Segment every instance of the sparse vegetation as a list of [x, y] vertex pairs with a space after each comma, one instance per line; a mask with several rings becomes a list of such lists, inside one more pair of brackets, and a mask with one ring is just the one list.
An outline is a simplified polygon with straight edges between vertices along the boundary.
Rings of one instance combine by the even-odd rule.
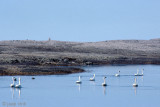
[[[26, 75], [30, 71], [38, 73], [42, 72], [45, 71], [46, 74], [58, 74], [73, 73], [73, 72], [69, 70], [73, 67], [66, 68], [63, 67], [65, 66], [93, 65], [110, 64], [160, 64], [160, 39], [153, 39], [151, 40], [116, 40], [112, 41], [92, 42], [66, 42], [49, 40], [47, 41], [41, 41], [23, 40], [1, 41], [0, 42], [0, 63], [1, 67], [0, 69], [1, 75], [6, 73], [10, 73], [11, 72], [16, 75], [21, 74], [20, 72], [24, 72], [23, 73], [22, 75], [26, 73]], [[75, 72], [82, 72], [83, 70], [79, 68], [78, 69], [80, 70], [75, 70]], [[59, 70], [53, 69], [58, 66], [64, 66], [59, 68]], [[65, 71], [64, 69], [68, 69], [68, 70]], [[63, 70], [61, 69], [60, 68], [63, 68]]]

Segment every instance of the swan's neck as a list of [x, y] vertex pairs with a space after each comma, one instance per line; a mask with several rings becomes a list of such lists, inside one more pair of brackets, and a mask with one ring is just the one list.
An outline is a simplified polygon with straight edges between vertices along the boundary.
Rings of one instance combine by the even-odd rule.
[[79, 82], [81, 79], [79, 75], [79, 77]]
[[139, 70], [137, 70], [137, 75], [139, 72]]
[[142, 70], [142, 75], [143, 73], [143, 68]]
[[104, 83], [106, 83], [105, 77], [104, 79]]

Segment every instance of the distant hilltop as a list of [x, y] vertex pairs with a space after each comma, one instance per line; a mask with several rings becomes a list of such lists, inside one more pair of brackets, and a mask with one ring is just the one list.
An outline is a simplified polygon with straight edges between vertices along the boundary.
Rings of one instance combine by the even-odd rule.
[[160, 64], [160, 39], [153, 39], [149, 40], [113, 40], [97, 42], [76, 42], [58, 41], [52, 40], [44, 41], [22, 40], [0, 41], [0, 63], [5, 64], [12, 64], [16, 63], [21, 64], [37, 64], [44, 65], [42, 64], [61, 65], [75, 65], [96, 64]]

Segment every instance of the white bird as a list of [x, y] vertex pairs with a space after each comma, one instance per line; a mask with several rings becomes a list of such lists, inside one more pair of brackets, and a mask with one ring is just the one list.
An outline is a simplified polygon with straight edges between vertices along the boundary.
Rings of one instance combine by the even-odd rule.
[[138, 76], [139, 74], [139, 69], [137, 69], [137, 73], [133, 75]]
[[104, 79], [104, 83], [103, 81], [102, 86], [107, 86], [106, 81], [105, 82], [106, 77], [102, 78]]
[[90, 77], [90, 81], [95, 81], [95, 73], [91, 79]]
[[21, 78], [19, 76], [19, 84], [16, 85], [15, 88], [21, 88], [22, 87], [21, 84]]
[[10, 87], [15, 87], [14, 78], [12, 76], [13, 84], [10, 84]]
[[117, 74], [115, 74], [116, 77], [120, 76], [120, 72], [119, 70]]
[[137, 81], [135, 77], [135, 82], [133, 83], [133, 87], [138, 87]]
[[82, 82], [81, 81], [81, 77], [79, 75], [79, 80], [75, 82], [78, 84], [81, 84]]
[[142, 73], [141, 76], [143, 76], [143, 73], [144, 69], [142, 69]]

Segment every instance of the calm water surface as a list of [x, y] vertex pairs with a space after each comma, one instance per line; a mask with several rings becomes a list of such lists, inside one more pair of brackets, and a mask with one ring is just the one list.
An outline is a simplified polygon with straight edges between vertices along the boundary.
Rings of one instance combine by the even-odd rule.
[[[160, 107], [160, 65], [130, 65], [124, 66], [88, 66], [83, 68], [88, 71], [84, 73], [65, 75], [35, 76], [36, 79], [34, 80], [31, 79], [32, 76], [21, 76], [21, 83], [24, 88], [18, 89], [10, 88], [9, 86], [12, 82], [11, 76], [0, 76], [0, 107], [58, 107], [105, 107], [103, 106], [113, 107]], [[144, 69], [144, 76], [137, 77], [139, 87], [135, 88], [131, 85], [134, 83], [135, 74], [137, 69]], [[108, 76], [106, 80], [108, 86], [105, 87], [101, 86], [104, 76]], [[82, 76], [82, 83], [83, 84], [79, 85], [74, 82], [77, 81], [79, 75]], [[89, 82], [89, 78], [93, 76], [94, 72], [96, 75], [96, 82], [90, 81]], [[121, 72], [121, 76], [117, 77], [113, 76], [118, 72], [119, 69]], [[20, 76], [15, 76], [18, 77]]]

